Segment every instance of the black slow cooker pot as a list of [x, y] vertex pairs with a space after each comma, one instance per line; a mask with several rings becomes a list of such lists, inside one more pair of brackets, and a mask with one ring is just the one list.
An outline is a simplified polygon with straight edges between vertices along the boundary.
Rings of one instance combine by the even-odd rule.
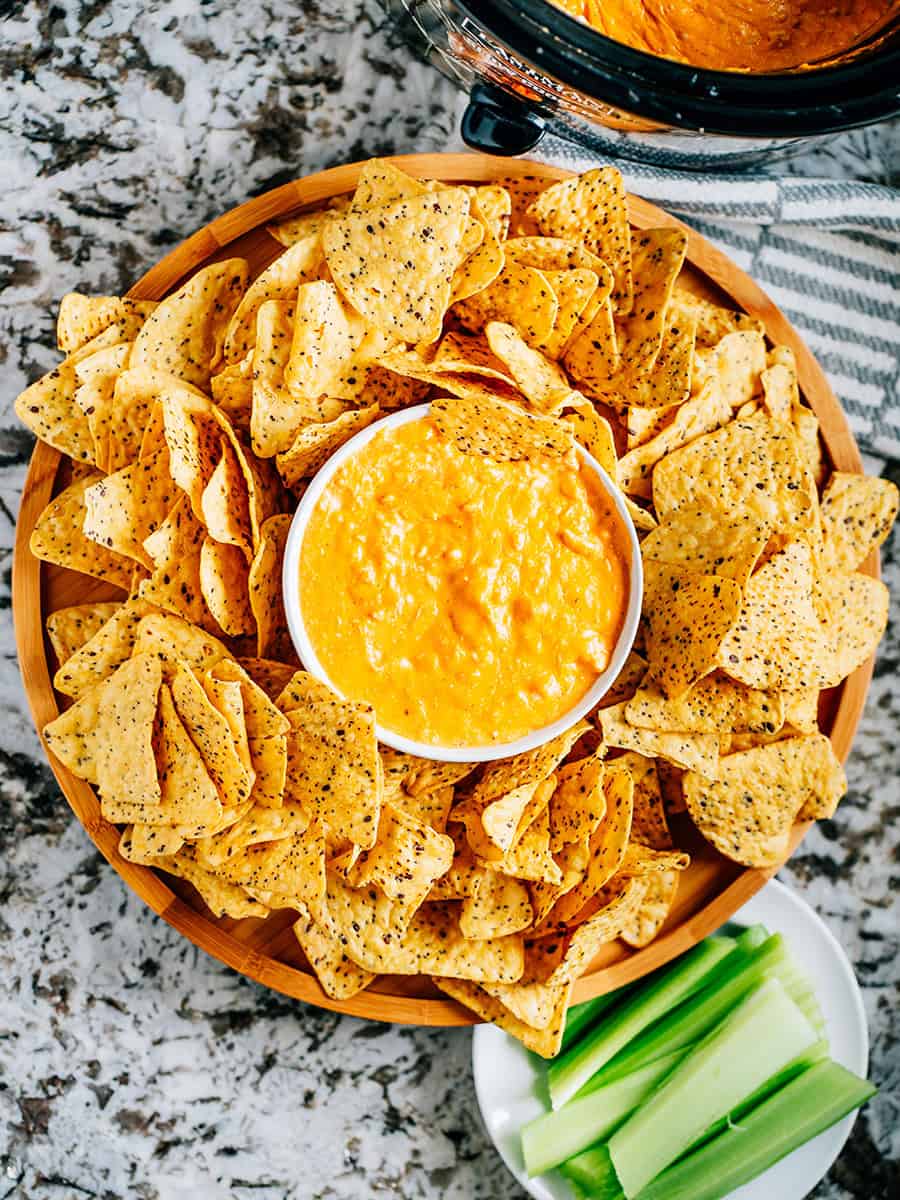
[[705, 70], [644, 53], [607, 38], [545, 0], [383, 0], [415, 48], [468, 91], [471, 99], [462, 122], [462, 137], [472, 148], [510, 156], [532, 150], [548, 130], [578, 143], [589, 153], [613, 153], [663, 166], [702, 169], [750, 164], [782, 155], [829, 134], [884, 120], [900, 113], [900, 2], [889, 24], [837, 59], [776, 74], [756, 74]]

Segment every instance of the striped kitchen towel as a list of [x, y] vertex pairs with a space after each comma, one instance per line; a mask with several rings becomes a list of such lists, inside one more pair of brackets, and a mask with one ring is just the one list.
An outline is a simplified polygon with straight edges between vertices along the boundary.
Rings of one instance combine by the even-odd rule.
[[[699, 176], [619, 161], [627, 188], [679, 216], [727, 252], [739, 266], [752, 275], [791, 319], [825, 370], [863, 449], [880, 456], [900, 458], [900, 190], [843, 180], [741, 175]], [[576, 148], [556, 138], [541, 145], [546, 159], [580, 172], [598, 164], [578, 156]]]

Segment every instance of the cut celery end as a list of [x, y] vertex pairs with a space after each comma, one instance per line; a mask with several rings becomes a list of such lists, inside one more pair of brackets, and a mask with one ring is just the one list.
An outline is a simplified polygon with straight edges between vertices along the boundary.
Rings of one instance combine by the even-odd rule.
[[550, 1063], [547, 1074], [548, 1086], [553, 1108], [557, 1109], [573, 1097], [591, 1076], [643, 1030], [701, 987], [712, 970], [735, 950], [736, 942], [729, 938], [711, 937], [696, 946], [670, 966], [657, 973], [625, 1003], [613, 1010], [598, 1028], [587, 1033], [566, 1052]]
[[[807, 1069], [743, 1117], [739, 1126], [733, 1126], [661, 1173], [639, 1193], [639, 1200], [722, 1200], [737, 1188], [757, 1177], [781, 1159], [844, 1117], [871, 1097], [877, 1089], [829, 1059]], [[616, 1193], [606, 1192], [602, 1200], [614, 1200]]]
[[525, 1165], [529, 1176], [538, 1175], [555, 1167], [608, 1135], [651, 1094], [655, 1088], [685, 1056], [687, 1049], [659, 1059], [648, 1066], [606, 1087], [598, 1089], [582, 1099], [575, 1099], [561, 1109], [543, 1114], [525, 1126], [522, 1132], [522, 1146]]
[[631, 988], [627, 987], [603, 995], [568, 1009], [560, 1052], [563, 1053], [580, 1038], [584, 1031], [605, 1012], [618, 1003]]
[[746, 928], [736, 936], [737, 948], [744, 952], [750, 952], [758, 948], [769, 939], [770, 933], [763, 924], [759, 923]]
[[611, 1137], [607, 1146], [624, 1194], [632, 1200], [653, 1178], [671, 1164], [715, 1122], [724, 1117], [780, 1069], [819, 1039], [777, 979], [770, 979], [758, 986], [683, 1060], [652, 1095]]
[[786, 947], [781, 935], [773, 935], [745, 958], [735, 956], [737, 966], [727, 979], [722, 971], [715, 971], [715, 977], [706, 986], [694, 993], [675, 1009], [633, 1040], [588, 1081], [579, 1095], [623, 1077], [663, 1055], [697, 1042], [704, 1037], [755, 987], [771, 972], [779, 973], [780, 966], [788, 963]]

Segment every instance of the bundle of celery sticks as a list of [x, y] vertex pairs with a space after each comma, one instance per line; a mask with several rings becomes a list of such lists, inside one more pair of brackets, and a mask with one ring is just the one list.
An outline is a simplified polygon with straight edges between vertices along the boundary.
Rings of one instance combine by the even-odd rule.
[[757, 924], [731, 936], [717, 935], [706, 939], [674, 963], [637, 983], [569, 1010], [561, 1052], [546, 1068], [551, 1109], [523, 1128], [522, 1143], [526, 1169], [531, 1177], [559, 1167], [578, 1196], [591, 1200], [720, 1200], [869, 1099], [876, 1089], [829, 1058], [824, 1019], [810, 983], [791, 956], [782, 937]]

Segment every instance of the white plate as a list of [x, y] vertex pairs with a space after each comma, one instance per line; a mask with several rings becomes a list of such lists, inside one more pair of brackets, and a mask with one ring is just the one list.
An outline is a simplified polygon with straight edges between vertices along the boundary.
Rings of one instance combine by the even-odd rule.
[[[868, 1032], [860, 991], [849, 962], [839, 944], [815, 912], [785, 886], [773, 880], [733, 918], [744, 924], [763, 923], [772, 933], [781, 933], [813, 984], [825, 1018], [831, 1058], [863, 1077], [868, 1069]], [[492, 1025], [479, 1025], [473, 1034], [473, 1069], [476, 1094], [486, 1128], [508, 1168], [526, 1190], [538, 1200], [574, 1200], [567, 1181], [556, 1171], [531, 1180], [524, 1171], [519, 1134], [523, 1125], [546, 1109], [538, 1090], [538, 1071], [531, 1056], [519, 1043]], [[852, 1114], [785, 1158], [762, 1175], [732, 1193], [728, 1200], [803, 1200], [829, 1170], [850, 1134], [856, 1114]]]

